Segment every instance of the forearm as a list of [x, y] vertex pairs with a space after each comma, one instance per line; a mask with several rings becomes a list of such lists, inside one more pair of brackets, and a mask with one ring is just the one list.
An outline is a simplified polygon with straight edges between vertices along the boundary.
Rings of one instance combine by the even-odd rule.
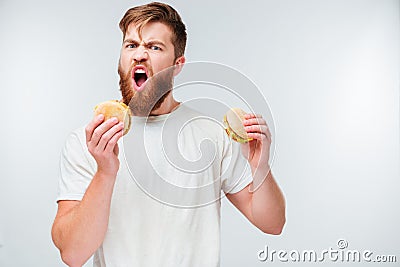
[[72, 266], [80, 266], [87, 261], [96, 250], [102, 243], [104, 239], [108, 224], [110, 209], [111, 198], [115, 180], [115, 177], [110, 177], [97, 173], [93, 178], [81, 202], [65, 214], [62, 215], [55, 220], [52, 233], [55, 245], [59, 248], [63, 261]]
[[253, 181], [254, 188], [251, 187], [250, 190], [256, 190], [252, 193], [251, 204], [251, 212], [254, 225], [264, 232], [272, 234], [280, 234], [285, 223], [285, 199], [270, 170], [267, 175], [259, 173], [254, 173], [254, 183]]

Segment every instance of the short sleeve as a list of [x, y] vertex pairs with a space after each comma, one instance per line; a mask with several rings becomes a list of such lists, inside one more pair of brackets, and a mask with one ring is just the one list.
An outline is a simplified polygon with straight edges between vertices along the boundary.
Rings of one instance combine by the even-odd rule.
[[240, 144], [235, 142], [228, 138], [229, 137], [224, 136], [224, 143], [223, 152], [221, 164], [221, 176], [222, 190], [226, 193], [234, 194], [240, 191], [253, 181], [251, 170], [248, 161], [244, 157], [241, 152]]
[[57, 200], [81, 200], [95, 173], [96, 167], [97, 166], [95, 161], [88, 151], [85, 140], [84, 128], [79, 128], [70, 134], [66, 141], [63, 149], [61, 153], [60, 164], [60, 177]]

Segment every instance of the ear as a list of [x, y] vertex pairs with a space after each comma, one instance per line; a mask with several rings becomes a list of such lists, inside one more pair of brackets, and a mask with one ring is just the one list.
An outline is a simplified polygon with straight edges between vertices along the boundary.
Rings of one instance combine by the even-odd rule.
[[184, 56], [181, 56], [175, 60], [175, 62], [174, 66], [175, 66], [173, 75], [176, 76], [180, 73], [183, 68], [185, 61], [186, 60]]

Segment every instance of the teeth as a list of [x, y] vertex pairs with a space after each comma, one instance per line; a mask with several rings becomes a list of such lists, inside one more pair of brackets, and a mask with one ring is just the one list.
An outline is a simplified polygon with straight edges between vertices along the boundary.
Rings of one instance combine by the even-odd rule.
[[134, 72], [137, 73], [145, 73], [145, 70], [141, 69], [138, 69]]

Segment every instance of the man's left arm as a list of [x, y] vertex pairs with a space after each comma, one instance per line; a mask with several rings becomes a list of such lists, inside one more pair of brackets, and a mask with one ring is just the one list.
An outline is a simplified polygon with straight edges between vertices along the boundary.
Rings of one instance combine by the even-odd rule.
[[251, 168], [253, 178], [253, 182], [242, 190], [236, 193], [226, 195], [233, 205], [241, 211], [251, 223], [265, 233], [274, 234], [280, 234], [286, 221], [285, 216], [285, 199], [271, 172], [269, 162], [269, 158], [271, 142], [271, 135], [266, 122], [261, 115], [247, 114], [245, 117], [244, 124], [249, 137], [253, 139], [249, 142], [241, 145], [242, 153], [248, 161]]

